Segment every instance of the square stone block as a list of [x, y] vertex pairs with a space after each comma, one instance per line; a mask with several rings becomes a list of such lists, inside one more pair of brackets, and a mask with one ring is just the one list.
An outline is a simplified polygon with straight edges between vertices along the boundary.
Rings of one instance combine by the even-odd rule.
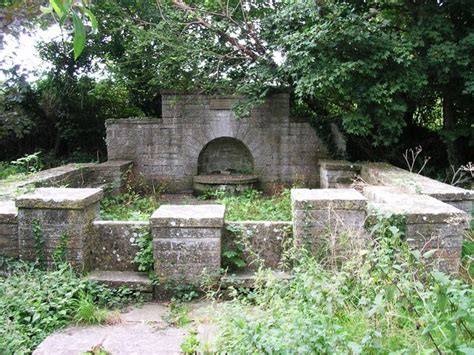
[[293, 209], [296, 210], [305, 210], [314, 209], [318, 210], [328, 208], [340, 210], [346, 209], [351, 210], [366, 210], [367, 204], [367, 200], [364, 196], [354, 189], [292, 189], [291, 194]]
[[151, 227], [168, 227], [211, 228], [221, 228], [224, 223], [225, 205], [211, 204], [213, 205], [162, 205], [154, 212], [150, 219]]
[[97, 202], [102, 198], [103, 194], [102, 189], [92, 188], [38, 188], [32, 192], [18, 197], [16, 200], [16, 207], [21, 208], [44, 209], [82, 209]]

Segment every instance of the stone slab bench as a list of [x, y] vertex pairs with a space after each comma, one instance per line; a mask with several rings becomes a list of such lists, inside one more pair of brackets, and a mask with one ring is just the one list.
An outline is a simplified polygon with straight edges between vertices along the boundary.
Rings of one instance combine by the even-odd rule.
[[474, 191], [464, 189], [440, 182], [418, 174], [411, 173], [403, 169], [398, 168], [386, 163], [362, 163], [361, 177], [367, 183], [375, 185], [379, 185], [394, 186], [407, 193], [416, 194], [422, 194], [427, 195], [449, 204], [470, 214], [472, 213], [472, 206], [474, 199]]
[[153, 240], [155, 271], [158, 277], [163, 280], [181, 280], [192, 283], [198, 279], [204, 271], [211, 273], [218, 272], [221, 266], [221, 240], [224, 221], [225, 206], [221, 205], [161, 205], [153, 214], [150, 219], [150, 223]]
[[388, 213], [405, 217], [405, 237], [410, 246], [423, 252], [435, 249], [436, 251], [433, 257], [436, 266], [441, 270], [453, 273], [458, 272], [461, 258], [461, 250], [465, 229], [469, 228], [470, 217], [463, 211], [427, 195], [402, 193], [398, 188], [383, 186], [366, 186], [362, 192], [370, 202], [371, 213]]

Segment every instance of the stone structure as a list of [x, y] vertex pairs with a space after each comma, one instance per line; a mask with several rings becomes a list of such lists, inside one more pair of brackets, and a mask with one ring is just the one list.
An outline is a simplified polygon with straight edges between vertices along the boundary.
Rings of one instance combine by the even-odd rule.
[[[363, 229], [366, 217], [367, 199], [361, 194], [353, 189], [293, 189], [291, 192], [293, 215], [293, 232], [296, 244], [302, 246], [320, 256], [325, 253], [330, 249], [334, 250], [343, 247], [348, 243], [351, 243], [364, 236]], [[342, 240], [346, 237], [355, 239], [353, 240]]]
[[0, 256], [11, 257], [18, 257], [18, 239], [17, 216], [17, 210], [14, 201], [0, 201]]
[[319, 186], [319, 173], [317, 163], [319, 159], [328, 157], [327, 150], [309, 123], [295, 120], [289, 117], [289, 96], [285, 94], [271, 95], [263, 105], [253, 110], [249, 118], [236, 119], [231, 109], [236, 102], [237, 98], [190, 95], [162, 94], [162, 119], [124, 119], [107, 121], [107, 139], [108, 157], [112, 160], [133, 160], [135, 169], [146, 178], [168, 183], [168, 188], [175, 191], [192, 189], [194, 175], [225, 171], [258, 175], [264, 187], [274, 183], [290, 184], [296, 181], [303, 182], [315, 187]]
[[325, 160], [319, 160], [320, 176], [320, 184], [321, 188], [349, 188], [353, 182], [356, 177], [360, 175], [361, 168], [359, 164], [353, 163], [347, 161]]
[[406, 224], [405, 237], [410, 246], [421, 251], [423, 254], [431, 250], [436, 250], [435, 254], [429, 261], [433, 261], [437, 268], [450, 273], [457, 273], [459, 269], [464, 230], [469, 228], [470, 217], [464, 212], [448, 204], [426, 195], [401, 193], [397, 188], [382, 186], [369, 186], [364, 188], [364, 195], [368, 197], [371, 204], [372, 213], [380, 212], [403, 216]]
[[99, 209], [99, 202], [103, 194], [101, 189], [87, 188], [83, 189], [61, 188], [39, 188], [33, 192], [21, 196], [16, 199], [16, 206], [18, 210], [18, 224], [19, 258], [26, 260], [33, 260], [43, 256], [48, 265], [52, 265], [54, 252], [64, 243], [64, 251], [66, 259], [78, 270], [88, 270], [88, 260], [89, 250], [87, 241], [92, 221], [98, 217]]
[[418, 174], [411, 173], [407, 171], [385, 163], [363, 163], [362, 166], [361, 176], [364, 181], [370, 184], [379, 185], [394, 186], [407, 193], [412, 194], [424, 194], [449, 204], [466, 212], [471, 216], [474, 197], [474, 191], [464, 189], [443, 183]]
[[256, 271], [261, 266], [275, 270], [279, 269], [284, 261], [284, 254], [293, 244], [292, 230], [293, 226], [293, 222], [275, 221], [244, 221], [242, 222], [228, 222], [225, 227], [222, 242], [223, 246], [222, 250], [231, 250], [242, 253], [242, 260], [247, 264], [243, 269], [246, 271]]
[[221, 240], [224, 221], [225, 206], [221, 205], [161, 205], [150, 218], [154, 252], [155, 268], [156, 275], [163, 280], [173, 280], [196, 281], [203, 271], [211, 273], [219, 271], [221, 266]]
[[134, 262], [134, 258], [139, 249], [137, 242], [138, 238], [149, 232], [149, 221], [94, 221], [90, 241], [90, 248], [91, 252], [90, 256], [91, 268], [93, 270], [138, 271], [137, 266]]

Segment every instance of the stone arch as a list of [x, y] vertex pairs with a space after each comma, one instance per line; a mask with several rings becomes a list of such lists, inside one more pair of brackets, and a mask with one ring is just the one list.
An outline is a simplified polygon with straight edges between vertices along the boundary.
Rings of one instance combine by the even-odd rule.
[[226, 136], [213, 139], [204, 146], [198, 156], [198, 175], [215, 174], [225, 171], [237, 174], [252, 174], [254, 171], [254, 158], [248, 147], [241, 140], [231, 137]]

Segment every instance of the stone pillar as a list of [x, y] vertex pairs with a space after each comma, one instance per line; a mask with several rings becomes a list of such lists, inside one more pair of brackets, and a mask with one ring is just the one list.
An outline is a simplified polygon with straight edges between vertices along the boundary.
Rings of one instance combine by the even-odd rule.
[[342, 160], [339, 161], [335, 160], [319, 160], [320, 176], [320, 184], [321, 188], [348, 188], [352, 185], [353, 179], [360, 175], [361, 167], [357, 164]]
[[47, 266], [51, 266], [55, 255], [67, 260], [76, 270], [88, 270], [89, 254], [87, 239], [92, 221], [98, 217], [99, 209], [99, 202], [103, 194], [101, 189], [85, 188], [81, 189], [69, 188], [40, 188], [31, 193], [20, 196], [16, 200], [16, 205], [18, 209], [18, 225], [19, 255], [21, 259], [28, 260], [43, 259]]
[[0, 256], [5, 257], [9, 257], [18, 258], [18, 241], [17, 218], [17, 212], [14, 201], [0, 201]]
[[155, 265], [155, 271], [158, 277], [163, 280], [175, 279], [191, 282], [196, 281], [204, 270], [211, 272], [219, 271], [221, 264], [221, 238], [224, 221], [225, 206], [221, 205], [163, 205], [158, 208], [151, 217], [150, 222], [152, 231]]
[[361, 237], [365, 236], [363, 229], [366, 217], [367, 199], [354, 189], [294, 189], [291, 191], [293, 215], [293, 227], [294, 237], [296, 245], [303, 247], [311, 251], [315, 255], [324, 257], [325, 252], [339, 250], [346, 247], [346, 243], [359, 242]]

